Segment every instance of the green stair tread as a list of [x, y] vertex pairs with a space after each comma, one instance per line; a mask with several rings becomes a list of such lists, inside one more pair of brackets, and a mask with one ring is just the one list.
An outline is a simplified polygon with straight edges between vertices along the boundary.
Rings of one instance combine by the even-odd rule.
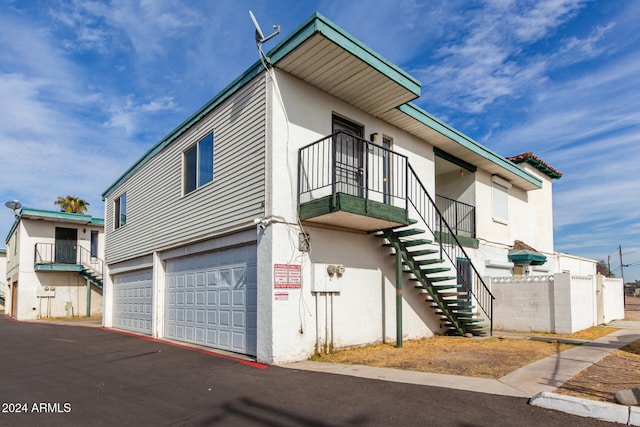
[[438, 273], [450, 271], [452, 269], [445, 267], [439, 267], [435, 268], [421, 269], [423, 272], [423, 273], [428, 275]]
[[416, 257], [426, 255], [431, 255], [439, 252], [439, 250], [435, 249], [422, 249], [424, 250], [407, 251], [412, 257]]
[[447, 276], [443, 276], [441, 277], [429, 277], [428, 280], [432, 282], [439, 282], [444, 281], [457, 279], [455, 277]]
[[432, 242], [431, 240], [423, 239], [414, 239], [416, 240], [411, 240], [403, 241], [402, 244], [406, 247], [411, 247], [429, 244], [433, 243]]
[[444, 261], [442, 259], [438, 258], [433, 258], [435, 259], [430, 259], [414, 260], [414, 264], [417, 265], [427, 265], [440, 264]]
[[413, 228], [409, 228], [411, 229], [407, 229], [396, 231], [394, 229], [393, 234], [397, 237], [405, 237], [412, 236], [425, 233], [426, 231], [421, 229]]

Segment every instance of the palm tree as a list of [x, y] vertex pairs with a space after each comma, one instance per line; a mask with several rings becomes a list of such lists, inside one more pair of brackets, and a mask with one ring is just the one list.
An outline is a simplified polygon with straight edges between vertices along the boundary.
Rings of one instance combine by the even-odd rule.
[[68, 195], [66, 196], [59, 196], [54, 203], [60, 207], [60, 211], [70, 213], [83, 214], [88, 211], [89, 207], [89, 202], [74, 196]]

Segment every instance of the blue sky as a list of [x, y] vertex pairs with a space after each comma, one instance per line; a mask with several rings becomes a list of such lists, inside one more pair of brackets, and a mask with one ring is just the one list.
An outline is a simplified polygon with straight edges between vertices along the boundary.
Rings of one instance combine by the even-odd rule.
[[[612, 257], [612, 269], [619, 277], [618, 245], [622, 246], [626, 274], [627, 281], [640, 279], [640, 64], [640, 2], [619, 0], [601, 1], [561, 0], [517, 1], [394, 0], [386, 1], [209, 1], [205, 0], [25, 1], [0, 0], [0, 147], [3, 175], [0, 184], [1, 201], [19, 199], [24, 206], [53, 210], [56, 196], [70, 194], [89, 200], [93, 216], [103, 217], [102, 192], [148, 149], [258, 59], [248, 9], [253, 10], [266, 33], [277, 23], [286, 35], [317, 10], [423, 83], [422, 96], [415, 103], [503, 156], [530, 151], [565, 174], [554, 183], [554, 221], [556, 250], [597, 259]], [[6, 209], [0, 216], [0, 230], [8, 231], [14, 219]]]

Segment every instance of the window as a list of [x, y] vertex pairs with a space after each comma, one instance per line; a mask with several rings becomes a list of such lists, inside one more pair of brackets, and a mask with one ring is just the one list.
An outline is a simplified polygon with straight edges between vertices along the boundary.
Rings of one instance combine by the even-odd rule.
[[213, 132], [205, 137], [192, 147], [185, 152], [183, 161], [184, 167], [184, 194], [187, 194], [208, 183], [213, 181], [214, 171], [214, 159]]
[[114, 213], [114, 228], [117, 229], [125, 225], [126, 223], [126, 192], [119, 197], [115, 200]]
[[90, 255], [93, 259], [98, 257], [98, 231], [96, 230], [91, 230], [90, 243]]
[[497, 222], [506, 223], [508, 222], [508, 191], [511, 186], [509, 182], [496, 176], [492, 176], [492, 210], [493, 220]]

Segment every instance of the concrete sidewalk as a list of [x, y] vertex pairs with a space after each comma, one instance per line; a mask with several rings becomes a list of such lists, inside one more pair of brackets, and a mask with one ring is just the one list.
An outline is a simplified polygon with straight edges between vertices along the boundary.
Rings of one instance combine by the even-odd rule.
[[[540, 406], [549, 407], [546, 402], [553, 401], [552, 408], [584, 416], [591, 416], [595, 413], [597, 418], [609, 421], [621, 422], [621, 412], [631, 413], [630, 408], [620, 405], [610, 404], [600, 405], [604, 403], [550, 393], [584, 369], [599, 361], [614, 351], [630, 343], [640, 339], [640, 322], [618, 321], [608, 325], [622, 329], [606, 336], [551, 356], [521, 368], [499, 379], [490, 379], [409, 371], [398, 369], [306, 361], [283, 365], [288, 368], [321, 372], [398, 382], [440, 387], [499, 395], [528, 398], [539, 396], [544, 393]], [[626, 425], [630, 416], [623, 421]], [[566, 396], [568, 404], [563, 404]], [[571, 404], [577, 400], [579, 405]]]

